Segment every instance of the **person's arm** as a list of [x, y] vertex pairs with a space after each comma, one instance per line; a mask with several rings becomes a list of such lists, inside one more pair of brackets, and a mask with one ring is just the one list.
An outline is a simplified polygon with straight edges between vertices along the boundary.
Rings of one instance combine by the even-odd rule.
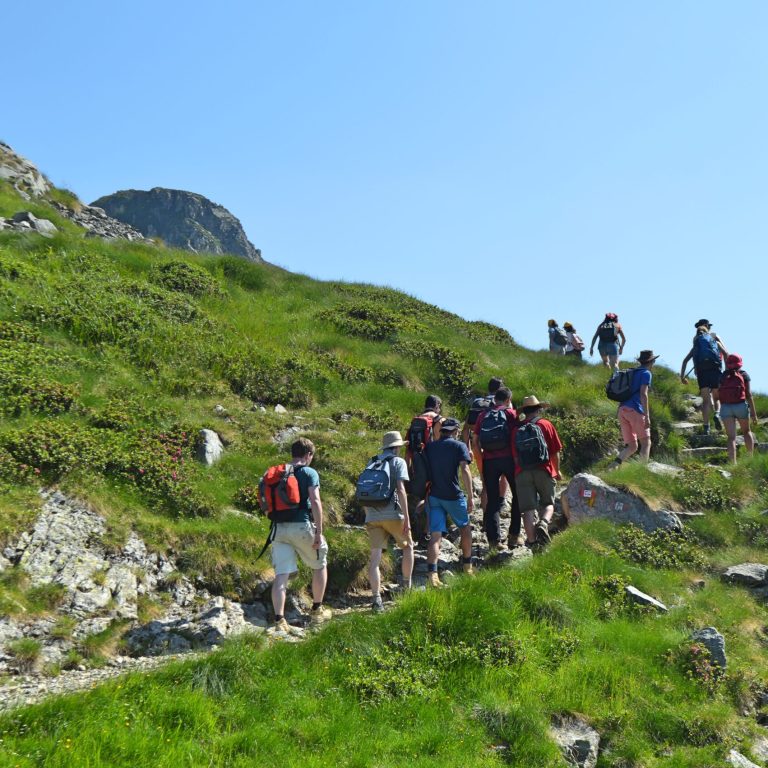
[[552, 465], [555, 472], [555, 479], [559, 480], [563, 479], [560, 470], [560, 455], [559, 451], [552, 454], [551, 459]]
[[646, 426], [650, 426], [649, 396], [648, 398], [649, 385], [645, 384], [642, 384], [640, 390], [639, 396], [641, 404], [643, 408], [645, 416], [645, 420]]
[[471, 512], [474, 510], [474, 498], [471, 471], [467, 462], [463, 461], [460, 464], [460, 469], [463, 480], [466, 493], [468, 511]]
[[472, 447], [471, 440], [471, 427], [468, 422], [465, 421], [462, 430], [461, 437], [461, 441], [467, 445], [470, 449]]
[[758, 424], [756, 410], [749, 380], [745, 380], [746, 399], [747, 401], [752, 423], [756, 426]]
[[595, 332], [591, 341], [590, 348], [590, 356], [592, 356], [594, 351], [594, 347], [599, 335], [599, 325]]
[[626, 337], [620, 325], [617, 331], [617, 335], [621, 340], [619, 348], [619, 353], [622, 353], [626, 343]]
[[687, 384], [688, 380], [686, 376], [686, 369], [688, 364], [692, 358], [694, 350], [692, 349], [684, 359], [681, 366], [680, 377], [682, 384]]
[[479, 437], [477, 432], [473, 431], [471, 438], [471, 449], [474, 456], [475, 461], [478, 468], [478, 472], [482, 473], [482, 450], [479, 441]]
[[398, 499], [398, 505], [404, 516], [402, 530], [404, 535], [408, 536], [410, 532], [410, 523], [408, 507], [407, 494], [405, 486], [405, 481], [402, 479], [398, 479], [396, 487], [396, 491]]
[[717, 345], [723, 356], [723, 357], [727, 357], [728, 353], [723, 341], [718, 337], [720, 336], [715, 335], [715, 340]]
[[312, 549], [319, 549], [322, 543], [323, 527], [323, 511], [320, 493], [319, 486], [309, 487], [309, 496], [315, 528], [315, 534]]

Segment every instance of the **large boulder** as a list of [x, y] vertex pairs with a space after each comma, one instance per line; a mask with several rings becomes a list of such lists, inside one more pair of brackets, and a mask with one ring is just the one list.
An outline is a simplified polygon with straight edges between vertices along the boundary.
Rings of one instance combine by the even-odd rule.
[[636, 495], [622, 491], [606, 483], [598, 477], [587, 473], [580, 473], [573, 478], [562, 495], [561, 500], [563, 509], [570, 525], [581, 523], [593, 519], [606, 519], [619, 524], [632, 524], [649, 533], [658, 529], [673, 530], [680, 530], [682, 525], [677, 515], [669, 510], [653, 510], [646, 502]]
[[103, 209], [110, 216], [133, 227], [147, 237], [161, 238], [167, 245], [198, 253], [233, 254], [255, 262], [262, 262], [261, 254], [248, 239], [239, 220], [225, 208], [198, 194], [185, 191], [155, 187], [149, 191], [135, 190], [125, 190], [99, 198], [92, 205]]
[[14, 152], [7, 144], [0, 142], [0, 180], [8, 181], [24, 199], [28, 200], [34, 197], [40, 197], [46, 194], [51, 188], [50, 182], [37, 168], [34, 164]]
[[762, 587], [768, 585], [768, 565], [756, 563], [743, 563], [728, 568], [723, 574], [723, 579], [729, 582], [753, 588]]
[[567, 764], [576, 768], [594, 768], [597, 763], [600, 739], [600, 735], [585, 722], [573, 717], [557, 718], [550, 728], [551, 736], [559, 746]]
[[708, 650], [713, 661], [724, 670], [727, 668], [727, 659], [725, 651], [725, 640], [722, 634], [714, 627], [706, 627], [692, 633], [691, 638], [694, 642], [700, 643]]
[[200, 438], [197, 449], [197, 456], [200, 461], [207, 466], [211, 466], [220, 460], [224, 452], [224, 446], [219, 436], [215, 431], [208, 429], [201, 429], [199, 436]]

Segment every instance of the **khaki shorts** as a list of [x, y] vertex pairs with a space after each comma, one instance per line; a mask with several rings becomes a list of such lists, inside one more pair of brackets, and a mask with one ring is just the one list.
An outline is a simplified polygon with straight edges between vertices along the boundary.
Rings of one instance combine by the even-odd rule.
[[316, 529], [312, 522], [290, 522], [288, 523], [277, 523], [275, 537], [272, 544], [272, 562], [276, 575], [281, 575], [295, 573], [298, 569], [297, 554], [311, 570], [319, 570], [327, 566], [328, 543], [322, 536], [320, 549], [315, 550], [312, 546]]
[[370, 540], [371, 549], [382, 549], [386, 548], [389, 537], [393, 538], [397, 546], [401, 548], [407, 548], [413, 544], [410, 534], [406, 537], [403, 533], [403, 519], [389, 519], [385, 520], [372, 522], [365, 524]]
[[546, 470], [540, 469], [522, 470], [516, 477], [516, 487], [520, 511], [526, 511], [540, 509], [554, 504], [555, 497], [556, 481]]

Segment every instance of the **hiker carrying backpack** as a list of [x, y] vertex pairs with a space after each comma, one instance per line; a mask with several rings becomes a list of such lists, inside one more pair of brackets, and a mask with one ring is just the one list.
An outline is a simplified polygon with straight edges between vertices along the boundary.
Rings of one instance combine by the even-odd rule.
[[621, 403], [625, 402], [631, 398], [633, 393], [633, 382], [634, 374], [637, 369], [615, 370], [606, 385], [605, 389], [606, 395], [610, 400]]
[[740, 369], [729, 369], [721, 373], [719, 389], [719, 399], [722, 404], [737, 404], [745, 402], [747, 398], [747, 386], [745, 377]]
[[510, 426], [508, 420], [508, 415], [505, 408], [491, 408], [485, 412], [482, 418], [478, 435], [481, 448], [483, 452], [501, 450], [510, 446]]
[[535, 418], [518, 426], [515, 435], [515, 446], [518, 466], [523, 470], [536, 469], [549, 461], [549, 450], [542, 429], [537, 423], [539, 419]]
[[707, 368], [711, 368], [715, 367], [720, 368], [721, 364], [721, 353], [716, 340], [711, 333], [698, 333], [694, 340], [693, 349], [693, 361], [697, 369], [701, 367]]
[[426, 398], [423, 412], [413, 418], [407, 431], [405, 439], [407, 444], [406, 459], [410, 477], [409, 492], [421, 500], [425, 498], [427, 493], [429, 480], [429, 470], [424, 452], [426, 445], [436, 438], [435, 432], [439, 431], [442, 420], [440, 413], [442, 405], [441, 399], [433, 394]]
[[598, 327], [598, 337], [600, 343], [612, 343], [618, 341], [618, 332], [615, 321], [606, 319]]
[[466, 421], [466, 423], [472, 427], [476, 424], [478, 417], [484, 412], [492, 407], [494, 400], [493, 395], [488, 395], [475, 397], [471, 402]]
[[298, 506], [300, 501], [300, 491], [293, 464], [280, 464], [269, 468], [262, 477], [259, 484], [259, 497], [261, 510], [273, 522], [279, 522], [291, 516], [287, 513], [293, 512]]
[[392, 464], [395, 458], [395, 454], [383, 456], [379, 455], [372, 457], [357, 480], [355, 498], [359, 505], [376, 508], [387, 507], [392, 501], [395, 489], [395, 483]]

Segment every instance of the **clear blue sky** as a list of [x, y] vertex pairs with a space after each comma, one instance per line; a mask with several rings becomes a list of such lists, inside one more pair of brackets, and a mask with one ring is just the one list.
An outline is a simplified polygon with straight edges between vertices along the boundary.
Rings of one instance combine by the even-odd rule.
[[730, 348], [743, 354], [757, 390], [768, 391], [765, 301], [768, 183], [768, 5], [764, 2], [545, 2], [414, 0], [316, 2], [134, 0], [123, 4], [42, 0], [31, 10], [17, 3], [3, 10], [2, 60], [7, 77], [0, 137], [35, 162], [59, 185], [68, 186], [87, 202], [119, 189], [161, 186], [197, 191], [230, 208], [267, 260], [313, 276], [390, 284], [468, 317], [502, 324], [525, 346], [544, 347], [548, 317], [571, 321], [588, 341], [605, 310], [619, 313], [632, 355], [649, 346], [678, 369], [699, 317], [708, 317]]

